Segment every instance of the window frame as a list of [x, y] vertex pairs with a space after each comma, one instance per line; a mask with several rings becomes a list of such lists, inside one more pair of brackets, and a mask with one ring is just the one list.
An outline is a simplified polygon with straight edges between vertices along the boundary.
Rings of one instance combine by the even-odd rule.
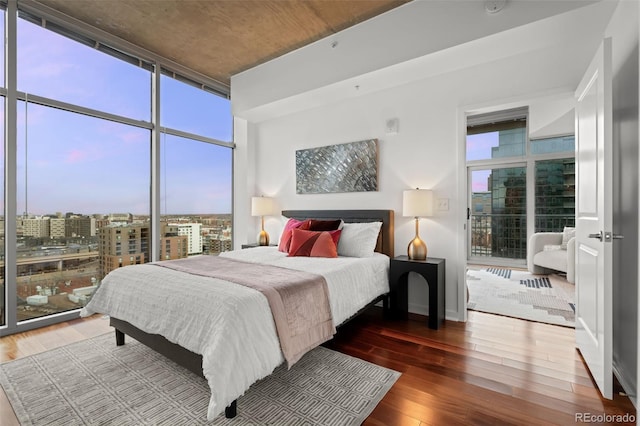
[[[160, 134], [165, 133], [197, 141], [235, 149], [234, 143], [161, 126], [159, 102], [161, 89], [159, 82], [161, 73], [178, 77], [182, 81], [229, 100], [229, 87], [173, 61], [155, 54], [65, 15], [51, 8], [36, 2], [26, 2], [18, 4], [17, 0], [0, 1], [0, 8], [5, 9], [5, 77], [4, 86], [0, 88], [0, 95], [5, 99], [5, 141], [4, 145], [5, 159], [5, 301], [16, 300], [17, 258], [16, 252], [17, 240], [17, 140], [17, 105], [19, 100], [146, 129], [151, 131], [151, 186], [150, 190], [151, 204], [150, 210], [151, 230], [151, 260], [160, 260], [161, 231], [160, 226]], [[17, 21], [26, 18], [32, 22], [38, 22], [45, 28], [97, 49], [116, 58], [151, 70], [151, 121], [138, 120], [123, 116], [76, 105], [45, 97], [17, 91]], [[51, 315], [17, 323], [16, 303], [5, 303], [5, 324], [0, 327], [0, 336], [29, 330], [79, 317], [79, 309]], [[231, 191], [231, 215], [233, 215], [233, 176], [232, 172]], [[233, 141], [233, 117], [231, 117], [231, 132]], [[233, 171], [233, 153], [231, 159]]]
[[[536, 154], [531, 153], [531, 140], [529, 130], [529, 106], [481, 114], [470, 114], [465, 117], [468, 123], [469, 118], [478, 128], [491, 121], [497, 122], [503, 120], [509, 121], [524, 113], [526, 122], [524, 155], [520, 156], [504, 157], [475, 160], [467, 160], [467, 133], [464, 134], [465, 148], [464, 154], [466, 169], [466, 175], [468, 180], [472, 170], [513, 167], [517, 167], [526, 164], [526, 229], [527, 241], [535, 232], [535, 165], [537, 161], [566, 159], [575, 158], [575, 152], [570, 151]], [[502, 266], [522, 267], [526, 263], [526, 259], [519, 262], [504, 258], [495, 258], [495, 262], [489, 257], [480, 259], [471, 257], [471, 227], [467, 219], [466, 239], [467, 245], [466, 262], [475, 262], [482, 261], [488, 264], [494, 264]], [[468, 208], [472, 208], [471, 195], [471, 188], [468, 186], [466, 196]], [[573, 136], [572, 133], [551, 135], [547, 138]], [[546, 139], [538, 137], [532, 140]]]

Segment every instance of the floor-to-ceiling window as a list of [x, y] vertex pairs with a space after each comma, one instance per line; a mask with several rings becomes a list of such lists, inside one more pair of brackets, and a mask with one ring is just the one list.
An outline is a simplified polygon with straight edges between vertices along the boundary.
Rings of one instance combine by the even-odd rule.
[[[231, 249], [232, 161], [232, 119], [229, 100], [224, 88], [189, 76], [189, 70], [171, 71], [168, 59], [140, 56], [99, 40], [100, 33], [82, 33], [31, 8], [14, 13], [21, 6], [11, 0], [1, 22], [16, 29], [8, 32], [3, 47], [15, 61], [14, 78], [1, 79], [16, 82], [14, 87], [4, 85], [0, 90], [16, 115], [1, 155], [10, 152], [7, 171], [15, 185], [0, 185], [0, 192], [7, 188], [10, 211], [2, 204], [2, 220], [13, 223], [7, 245], [12, 260], [5, 266], [4, 243], [1, 261], [0, 336], [77, 315], [107, 272], [123, 266], [204, 253], [214, 254]], [[8, 116], [2, 107], [3, 126]], [[4, 157], [0, 166], [5, 177]], [[154, 242], [160, 250], [154, 255]]]
[[[232, 177], [232, 151], [217, 142], [228, 143], [232, 140], [232, 119], [229, 101], [213, 93], [198, 88], [186, 81], [181, 81], [173, 75], [164, 73], [161, 77], [161, 171], [160, 205], [162, 227], [168, 234], [180, 236], [192, 235], [187, 243], [187, 255], [204, 254], [215, 254], [232, 249], [231, 231], [232, 227], [231, 207]], [[166, 260], [172, 257], [166, 248], [171, 245], [166, 239], [161, 246], [161, 257]]]
[[151, 141], [150, 129], [109, 120], [106, 114], [113, 114], [126, 119], [150, 122], [151, 71], [123, 61], [30, 22], [28, 18], [17, 20], [17, 87], [19, 92], [17, 138], [17, 232], [16, 239], [17, 261], [17, 322], [79, 308], [84, 304], [102, 278], [99, 259], [101, 228], [114, 225], [113, 216], [125, 213], [130, 216], [126, 221], [143, 223], [149, 215], [149, 161]]
[[564, 135], [530, 140], [528, 136], [528, 111], [526, 107], [510, 110], [476, 115], [467, 117], [467, 143], [466, 150], [469, 194], [468, 207], [468, 259], [474, 262], [517, 266], [525, 265], [528, 237], [532, 232], [549, 231], [562, 231], [564, 226], [573, 226], [575, 210], [574, 183], [574, 135]]

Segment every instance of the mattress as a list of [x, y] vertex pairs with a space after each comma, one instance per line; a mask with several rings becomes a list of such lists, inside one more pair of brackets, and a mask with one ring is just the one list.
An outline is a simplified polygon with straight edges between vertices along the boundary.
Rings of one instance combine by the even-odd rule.
[[[248, 389], [250, 385], [272, 373], [284, 360], [279, 344], [273, 319], [266, 299], [259, 291], [223, 280], [185, 273], [148, 264], [118, 268], [105, 277], [89, 303], [81, 312], [81, 316], [103, 313], [128, 322], [147, 333], [162, 335], [170, 341], [203, 356], [203, 373], [212, 391], [207, 416], [210, 421]], [[372, 300], [389, 291], [388, 280], [389, 257], [378, 253], [366, 258], [339, 257], [331, 258], [290, 257], [273, 247], [258, 247], [249, 249], [222, 253], [221, 256], [251, 262], [267, 264], [320, 274], [327, 282], [331, 312], [336, 326], [344, 322]]]

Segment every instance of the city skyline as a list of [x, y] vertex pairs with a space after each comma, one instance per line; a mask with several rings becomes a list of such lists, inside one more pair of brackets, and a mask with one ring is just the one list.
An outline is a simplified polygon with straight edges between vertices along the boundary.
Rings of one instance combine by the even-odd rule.
[[[139, 214], [125, 211], [111, 211], [103, 213], [102, 212], [86, 213], [80, 213], [73, 211], [61, 211], [60, 210], [50, 213], [36, 214], [30, 213], [31, 216], [38, 216], [42, 217], [49, 216], [55, 216], [59, 213], [63, 215], [69, 214], [87, 216], [94, 216], [98, 215], [105, 216], [113, 215], [130, 214], [135, 217], [146, 216], [150, 217], [152, 215], [148, 213]], [[161, 217], [184, 216], [219, 216], [232, 215], [231, 211], [228, 213], [224, 213], [208, 212], [204, 213], [200, 212], [201, 213], [171, 213], [167, 214], [161, 213]], [[0, 219], [4, 219], [4, 215], [0, 215]], [[18, 220], [24, 215], [18, 215]]]

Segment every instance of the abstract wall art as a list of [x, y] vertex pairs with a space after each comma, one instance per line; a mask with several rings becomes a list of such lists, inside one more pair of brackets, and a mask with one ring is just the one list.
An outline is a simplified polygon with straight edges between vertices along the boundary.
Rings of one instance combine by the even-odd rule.
[[309, 194], [378, 191], [378, 142], [376, 138], [362, 141], [327, 146], [296, 151], [296, 193], [301, 194]]

